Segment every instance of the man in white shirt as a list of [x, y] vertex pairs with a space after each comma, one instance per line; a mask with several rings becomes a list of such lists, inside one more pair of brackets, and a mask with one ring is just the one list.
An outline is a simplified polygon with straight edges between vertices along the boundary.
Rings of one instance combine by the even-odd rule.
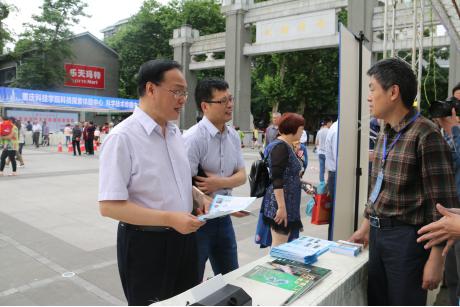
[[[331, 201], [333, 207], [335, 203], [335, 192], [336, 170], [336, 163], [338, 142], [338, 121], [335, 121], [330, 127], [327, 133], [325, 144], [326, 168], [328, 171], [328, 178], [327, 182], [329, 194], [331, 195]], [[333, 235], [332, 230], [331, 223], [329, 223], [328, 234], [328, 239], [331, 240]], [[331, 213], [333, 213], [333, 209], [332, 207]]]
[[35, 121], [32, 127], [33, 137], [33, 145], [34, 143], [37, 149], [39, 146], [40, 132], [41, 134], [42, 129], [41, 125], [37, 122]]
[[71, 142], [72, 131], [72, 127], [71, 129], [70, 124], [67, 124], [64, 129], [64, 133], [66, 141], [65, 140], [65, 145], [66, 147], [69, 145], [67, 144]]
[[[113, 129], [107, 137], [102, 147], [100, 162], [99, 201], [101, 215], [119, 220], [117, 243], [118, 266], [124, 292], [129, 305], [146, 305], [172, 297], [198, 284], [198, 264], [195, 232], [204, 224], [192, 215], [192, 187], [190, 167], [184, 148], [183, 140], [178, 127], [171, 122], [177, 119], [187, 99], [187, 85], [178, 63], [170, 60], [153, 60], [145, 63], [139, 68], [138, 80], [139, 107], [136, 107], [133, 114]], [[205, 206], [199, 193], [194, 193], [193, 198], [200, 201], [200, 205]]]
[[325, 174], [326, 151], [326, 139], [329, 128], [332, 124], [332, 120], [327, 120], [322, 122], [321, 123], [321, 128], [318, 132], [316, 138], [316, 144], [320, 168], [319, 173], [319, 178], [320, 182], [324, 182], [325, 180], [324, 174]]
[[[232, 119], [233, 103], [233, 97], [229, 91], [227, 81], [216, 79], [205, 79], [198, 83], [195, 92], [195, 98], [198, 106], [204, 113], [202, 120], [184, 133], [184, 138], [191, 169], [192, 176], [194, 176], [196, 186], [203, 192], [211, 196], [216, 194], [225, 195], [231, 195], [232, 189], [245, 183], [246, 179], [245, 165], [241, 149], [239, 136], [234, 128], [225, 124]], [[231, 219], [228, 215], [223, 217], [210, 220], [197, 231], [200, 279], [202, 281], [206, 263], [209, 258], [215, 275], [225, 274], [238, 268], [237, 245]], [[239, 217], [247, 215], [242, 213], [235, 213]], [[199, 174], [200, 166], [205, 174]]]

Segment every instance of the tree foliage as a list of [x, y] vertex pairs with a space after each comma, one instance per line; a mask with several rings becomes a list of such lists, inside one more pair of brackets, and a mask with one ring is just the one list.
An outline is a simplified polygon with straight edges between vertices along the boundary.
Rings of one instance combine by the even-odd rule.
[[132, 98], [137, 97], [136, 90], [135, 76], [141, 64], [149, 60], [159, 58], [173, 58], [173, 50], [168, 41], [172, 38], [173, 30], [179, 28], [182, 24], [187, 24], [200, 31], [200, 35], [215, 33], [224, 31], [225, 27], [225, 20], [220, 11], [220, 5], [216, 2], [212, 0], [197, 0], [179, 1], [175, 0], [166, 5], [162, 5], [155, 0], [146, 0], [138, 13], [132, 17], [126, 25], [118, 32], [113, 36], [107, 40], [108, 45], [118, 52], [121, 58], [120, 69], [120, 84], [119, 95], [122, 97], [128, 97]]
[[16, 9], [14, 6], [7, 4], [3, 2], [0, 2], [0, 55], [4, 53], [5, 51], [5, 47], [6, 43], [13, 41], [13, 39], [9, 30], [5, 25], [3, 22], [9, 15], [12, 11]]
[[44, 0], [41, 10], [41, 14], [31, 16], [34, 22], [26, 24], [26, 30], [20, 35], [20, 39], [15, 46], [15, 56], [19, 64], [16, 77], [12, 86], [35, 89], [52, 89], [64, 82], [65, 72], [62, 62], [66, 59], [72, 57], [72, 53], [70, 47], [70, 40], [73, 35], [70, 28], [78, 22], [80, 17], [85, 16], [84, 10], [87, 5], [80, 0]]

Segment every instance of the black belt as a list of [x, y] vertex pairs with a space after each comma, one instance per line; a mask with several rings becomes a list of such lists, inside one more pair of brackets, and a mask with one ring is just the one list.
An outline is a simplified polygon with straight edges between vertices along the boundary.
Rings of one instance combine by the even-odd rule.
[[411, 226], [410, 224], [400, 221], [394, 218], [381, 218], [374, 216], [369, 216], [369, 221], [371, 226], [377, 228], [390, 228], [398, 226]]
[[150, 232], [158, 232], [162, 233], [165, 232], [169, 232], [173, 230], [172, 228], [161, 226], [148, 226], [134, 225], [122, 222], [119, 222], [120, 226], [125, 227], [129, 230], [139, 231]]

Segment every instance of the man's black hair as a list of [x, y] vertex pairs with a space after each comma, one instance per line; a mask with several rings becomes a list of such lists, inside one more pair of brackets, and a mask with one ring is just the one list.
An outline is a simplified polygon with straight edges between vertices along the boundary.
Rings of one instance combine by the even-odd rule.
[[398, 85], [402, 101], [405, 107], [409, 109], [412, 107], [417, 91], [417, 81], [413, 72], [410, 66], [402, 60], [394, 58], [382, 60], [374, 64], [367, 72], [368, 75], [375, 78], [383, 89], [387, 90], [394, 85]]
[[136, 77], [137, 81], [137, 90], [139, 97], [145, 96], [145, 89], [147, 82], [151, 82], [158, 85], [164, 80], [164, 76], [165, 72], [173, 69], [177, 69], [181, 70], [182, 68], [180, 64], [172, 60], [159, 59], [155, 60], [151, 60], [144, 63], [140, 66], [139, 71]]
[[456, 91], [460, 90], [460, 83], [458, 83], [452, 90], [452, 97]]
[[198, 110], [201, 110], [201, 102], [206, 101], [211, 101], [213, 97], [213, 91], [217, 90], [220, 91], [226, 91], [229, 87], [228, 83], [224, 80], [220, 79], [204, 79], [199, 81], [196, 87], [195, 92], [195, 99], [197, 106]]

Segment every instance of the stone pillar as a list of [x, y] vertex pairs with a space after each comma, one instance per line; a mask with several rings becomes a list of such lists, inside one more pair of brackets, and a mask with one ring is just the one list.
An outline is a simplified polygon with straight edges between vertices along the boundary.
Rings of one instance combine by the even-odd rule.
[[184, 76], [187, 82], [189, 94], [186, 104], [180, 115], [179, 124], [180, 129], [188, 129], [196, 123], [197, 109], [194, 97], [194, 93], [197, 82], [196, 76], [193, 72], [189, 70], [189, 65], [191, 61], [190, 48], [195, 38], [199, 37], [199, 31], [193, 29], [188, 25], [184, 25], [180, 28], [174, 30], [173, 38], [168, 42], [174, 49], [174, 60], [182, 65]]
[[[372, 45], [373, 35], [372, 20], [374, 7], [378, 6], [377, 5], [377, 0], [348, 0], [348, 28], [356, 35], [358, 35], [360, 31], [363, 31], [366, 38], [370, 42], [365, 42], [365, 46], [370, 50]], [[375, 57], [373, 57], [373, 61], [375, 61]]]
[[452, 39], [451, 42], [450, 50], [449, 67], [449, 80], [448, 93], [448, 97], [452, 96], [452, 90], [455, 85], [459, 83], [460, 83], [460, 50], [456, 48], [455, 43]]
[[246, 43], [251, 43], [251, 38], [250, 29], [245, 27], [244, 22], [244, 16], [252, 0], [224, 0], [221, 10], [226, 17], [225, 78], [229, 84], [230, 90], [235, 98], [235, 102], [233, 114], [233, 125], [238, 126], [243, 130], [250, 130], [251, 98], [251, 73], [250, 58], [243, 55], [243, 48]]
[[81, 112], [80, 113], [79, 121], [82, 122], [86, 121], [86, 112], [83, 111]]

